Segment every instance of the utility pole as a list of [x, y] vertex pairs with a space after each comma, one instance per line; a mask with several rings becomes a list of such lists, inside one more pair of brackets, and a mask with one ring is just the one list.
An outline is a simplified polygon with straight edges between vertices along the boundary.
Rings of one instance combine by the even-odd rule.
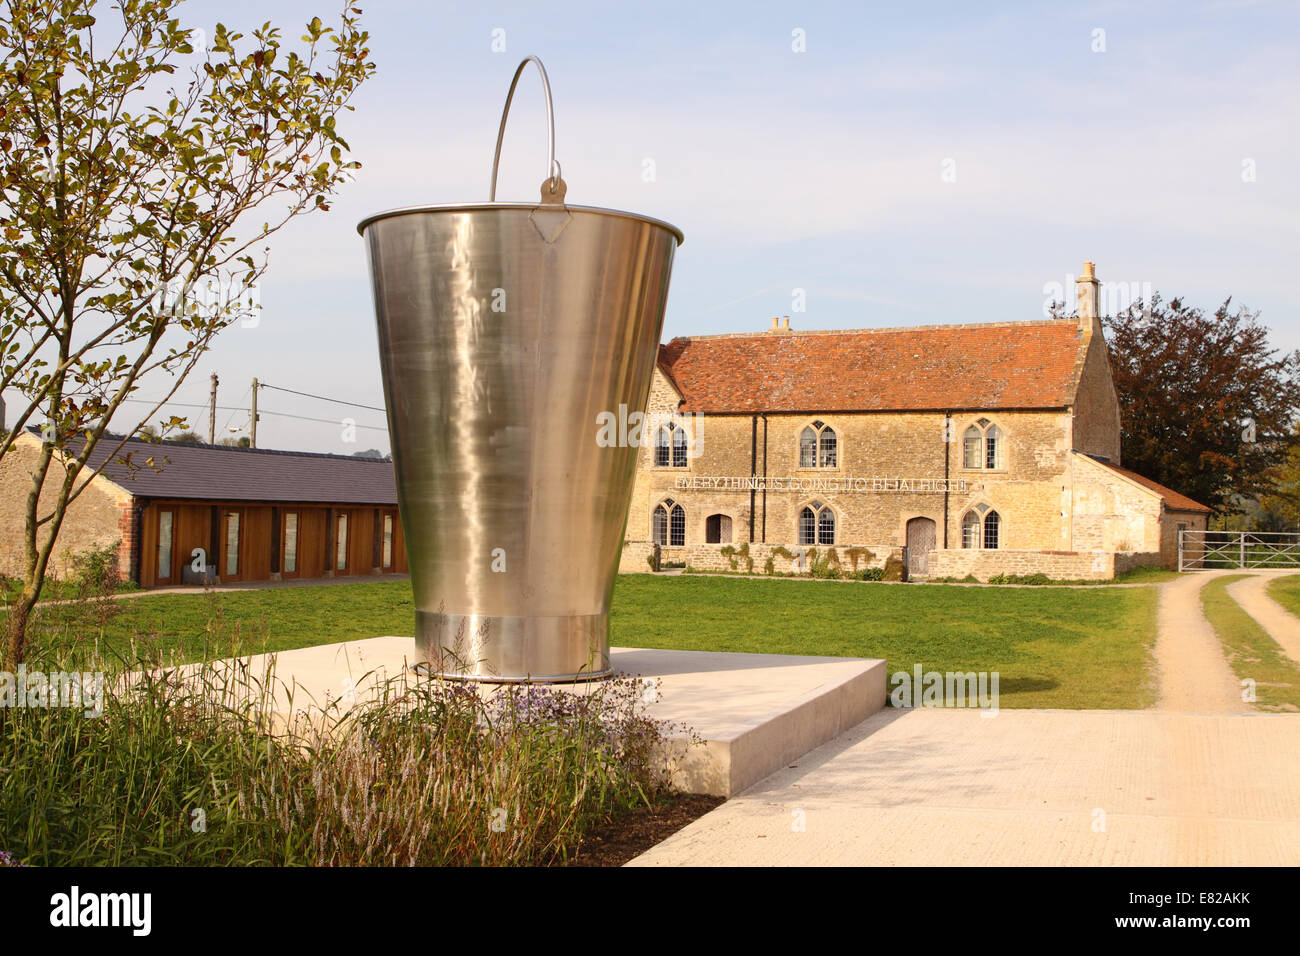
[[215, 440], [217, 391], [219, 382], [217, 373], [213, 372], [211, 376], [210, 405], [210, 416], [208, 436], [208, 445], [215, 445]]
[[258, 414], [257, 407], [259, 383], [258, 379], [255, 377], [252, 382], [250, 420], [250, 447], [257, 448], [257, 434]]

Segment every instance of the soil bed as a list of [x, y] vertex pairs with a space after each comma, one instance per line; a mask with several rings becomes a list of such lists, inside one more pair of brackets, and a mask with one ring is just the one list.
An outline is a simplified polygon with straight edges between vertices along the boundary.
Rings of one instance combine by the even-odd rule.
[[722, 797], [691, 794], [679, 794], [665, 799], [657, 804], [618, 816], [592, 832], [582, 843], [575, 856], [564, 865], [575, 866], [610, 867], [621, 866], [659, 843], [724, 802]]

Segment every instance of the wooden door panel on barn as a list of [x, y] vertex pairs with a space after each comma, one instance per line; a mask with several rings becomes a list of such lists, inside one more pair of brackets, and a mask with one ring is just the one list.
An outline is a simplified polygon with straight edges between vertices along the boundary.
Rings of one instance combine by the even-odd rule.
[[141, 587], [148, 587], [178, 583], [174, 578], [176, 518], [174, 506], [149, 505], [142, 512], [140, 529], [141, 543], [139, 575]]
[[304, 509], [301, 520], [302, 524], [300, 548], [301, 577], [318, 578], [323, 576], [328, 565], [329, 557], [329, 541], [327, 536], [328, 520], [328, 511], [322, 508]]
[[409, 567], [405, 544], [404, 530], [398, 513], [395, 509], [392, 513], [395, 517], [394, 522], [394, 553], [393, 572], [398, 573], [409, 573]]
[[212, 543], [212, 508], [207, 505], [183, 505], [175, 508], [175, 545], [173, 551], [173, 567], [177, 570], [173, 579], [180, 583], [203, 584], [203, 574], [192, 570], [192, 565], [195, 560], [194, 549], [202, 549], [202, 559], [211, 571], [214, 558]]
[[241, 580], [270, 580], [271, 546], [271, 507], [248, 507], [243, 509], [243, 523], [241, 549]]
[[923, 517], [910, 519], [907, 524], [908, 575], [928, 575], [928, 562], [930, 553], [936, 546], [936, 521]]
[[361, 575], [370, 574], [375, 566], [374, 557], [374, 533], [375, 523], [374, 518], [375, 508], [356, 508], [349, 511], [348, 569], [344, 572], [339, 570], [339, 574]]

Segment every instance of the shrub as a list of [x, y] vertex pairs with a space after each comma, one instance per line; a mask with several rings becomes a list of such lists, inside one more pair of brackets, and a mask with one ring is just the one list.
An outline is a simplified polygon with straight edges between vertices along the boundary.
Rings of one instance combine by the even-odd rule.
[[738, 560], [744, 560], [746, 564], [746, 573], [753, 573], [753, 559], [750, 555], [748, 542], [746, 542], [738, 549], [730, 545], [723, 546], [720, 550], [720, 554], [728, 560], [732, 571], [738, 570]]
[[570, 857], [591, 827], [618, 813], [655, 800], [669, 786], [665, 736], [672, 727], [644, 715], [643, 683], [625, 678], [564, 689], [539, 686], [498, 688], [404, 676], [380, 683], [375, 693], [344, 714], [336, 706], [287, 722], [269, 706], [277, 688], [273, 675], [255, 675], [230, 664], [207, 664], [183, 671], [142, 670], [106, 691], [102, 718], [65, 708], [0, 708], [0, 842], [17, 862], [42, 865], [455, 865], [548, 863]]
[[900, 558], [891, 555], [886, 560], [883, 570], [883, 575], [882, 580], [893, 581], [902, 581], [904, 578], [904, 565]]
[[1000, 574], [990, 577], [988, 583], [993, 584], [1045, 585], [1057, 583], [1045, 574], [1041, 573], [1035, 573], [1026, 575], [1010, 574]]
[[115, 542], [98, 548], [93, 547], [77, 553], [71, 557], [72, 581], [76, 589], [78, 597], [90, 598], [114, 594], [119, 590], [121, 579], [119, 568], [119, 544]]

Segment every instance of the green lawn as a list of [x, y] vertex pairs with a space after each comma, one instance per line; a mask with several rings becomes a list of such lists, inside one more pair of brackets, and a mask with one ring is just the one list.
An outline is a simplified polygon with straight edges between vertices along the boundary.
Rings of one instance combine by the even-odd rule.
[[1154, 702], [1150, 648], [1154, 637], [1156, 593], [1154, 588], [1094, 589], [964, 587], [939, 585], [901, 585], [684, 576], [673, 578], [632, 575], [620, 577], [614, 605], [613, 642], [624, 646], [886, 658], [890, 674], [921, 664], [925, 670], [999, 671], [1002, 707], [1141, 708]]
[[1226, 592], [1226, 587], [1248, 575], [1230, 575], [1210, 580], [1202, 590], [1202, 604], [1207, 618], [1217, 634], [1231, 667], [1238, 678], [1255, 680], [1256, 707], [1269, 711], [1300, 711], [1300, 668], [1264, 630]]
[[87, 650], [96, 645], [109, 656], [135, 658], [142, 653], [165, 660], [190, 661], [232, 654], [282, 650], [391, 634], [413, 634], [414, 606], [409, 581], [378, 581], [363, 583], [224, 592], [201, 592], [125, 598], [115, 602], [40, 606], [42, 641], [57, 656], [70, 646]]
[[[1154, 634], [1155, 588], [997, 588], [679, 576], [622, 575], [617, 581], [612, 618], [612, 643], [620, 646], [885, 658], [891, 673], [921, 664], [925, 670], [999, 671], [1002, 707], [1141, 708], [1152, 703], [1154, 686], [1150, 650]], [[413, 634], [413, 604], [408, 581], [388, 581], [330, 586], [132, 598], [119, 602], [107, 620], [92, 607], [44, 607], [43, 642], [58, 657], [73, 642], [131, 656], [131, 647], [179, 660], [284, 649], [391, 634]]]
[[1300, 617], [1300, 574], [1282, 577], [1270, 583], [1267, 589], [1269, 595], [1293, 615]]

